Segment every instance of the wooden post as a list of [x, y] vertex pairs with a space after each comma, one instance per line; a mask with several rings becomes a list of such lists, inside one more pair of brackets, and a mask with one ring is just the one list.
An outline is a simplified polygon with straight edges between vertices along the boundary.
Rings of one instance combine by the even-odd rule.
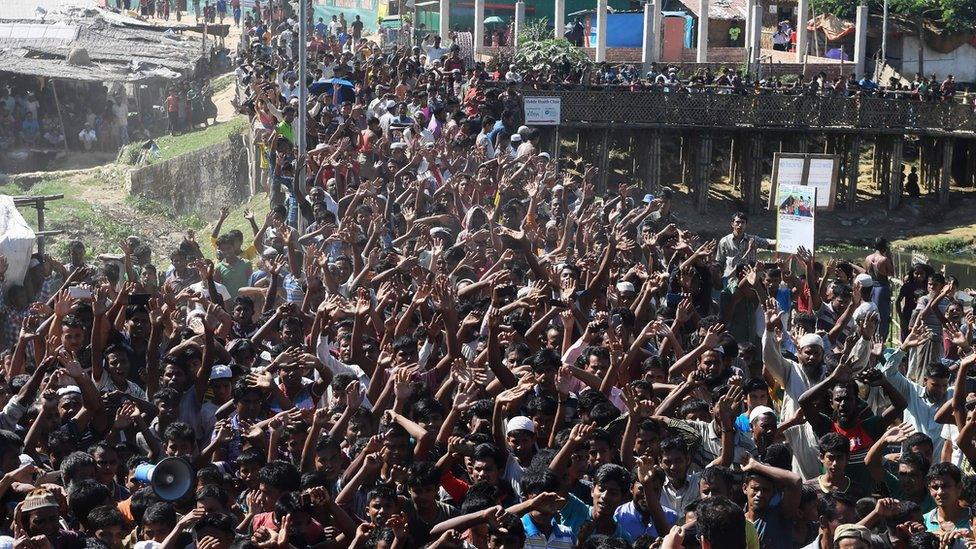
[[797, 152], [804, 154], [808, 152], [809, 146], [809, 142], [806, 134], [800, 133], [797, 138], [798, 142], [797, 143]]
[[608, 126], [602, 130], [599, 161], [599, 176], [597, 190], [598, 193], [605, 193], [607, 188], [607, 182], [609, 166], [609, 144], [610, 130]]
[[847, 190], [846, 205], [847, 211], [851, 212], [855, 211], [858, 179], [861, 139], [860, 135], [854, 134], [849, 137], [849, 152], [847, 162]]
[[902, 162], [904, 138], [899, 135], [894, 138], [891, 145], [890, 182], [888, 194], [888, 206], [889, 210], [894, 210], [900, 204], [902, 192], [903, 181]]
[[557, 167], [559, 166], [560, 152], [560, 125], [553, 126], [553, 141], [551, 151], [550, 153], [553, 161]]
[[762, 169], [763, 161], [764, 140], [762, 132], [754, 132], [749, 136], [748, 159], [744, 168], [743, 175], [742, 195], [749, 213], [755, 213], [759, 211], [760, 207], [761, 191], [763, 171]]
[[952, 138], [948, 137], [942, 139], [941, 146], [941, 157], [942, 163], [939, 172], [939, 190], [938, 199], [940, 204], [944, 204], [948, 202], [949, 198], [950, 185], [952, 176], [951, 172], [954, 147], [954, 143]]
[[969, 140], [966, 143], [966, 150], [967, 154], [966, 159], [966, 180], [960, 184], [970, 187], [976, 187], [976, 142]]
[[[37, 216], [38, 232], [44, 232], [45, 220], [44, 215], [45, 205], [44, 200], [36, 200], [35, 205]], [[36, 241], [37, 245], [37, 250], [40, 255], [44, 253], [44, 237], [38, 237]]]
[[736, 138], [734, 134], [730, 140], [729, 153], [729, 173], [728, 177], [730, 186], [735, 190], [737, 187], [737, 182], [735, 176], [737, 160], [736, 156], [738, 153], [738, 147], [736, 145]]
[[[51, 81], [52, 90], [56, 108], [64, 139], [63, 143], [65, 151], [69, 152], [67, 133], [60, 105], [57, 91], [54, 78]], [[41, 247], [39, 239], [39, 252]]]
[[244, 138], [247, 151], [248, 164], [249, 196], [255, 196], [257, 188], [257, 177], [259, 162], [254, 136], [254, 131], [252, 128]]
[[872, 185], [876, 188], [880, 188], [880, 168], [882, 152], [882, 146], [881, 142], [883, 138], [880, 136], [876, 136], [873, 144], [872, 167], [871, 173]]
[[661, 133], [657, 130], [651, 130], [647, 132], [647, 156], [645, 162], [646, 175], [645, 178], [645, 189], [649, 192], [655, 192], [660, 188], [661, 166]]
[[695, 173], [695, 183], [698, 194], [697, 199], [697, 208], [699, 213], [706, 213], [708, 208], [708, 204], [711, 170], [711, 159], [713, 144], [712, 134], [708, 132], [704, 132], [700, 138]]

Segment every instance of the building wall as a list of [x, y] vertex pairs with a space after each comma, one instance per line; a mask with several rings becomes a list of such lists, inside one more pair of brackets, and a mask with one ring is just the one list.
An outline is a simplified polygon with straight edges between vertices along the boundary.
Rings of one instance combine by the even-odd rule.
[[[940, 81], [946, 78], [949, 74], [953, 74], [957, 82], [971, 83], [976, 82], [976, 48], [966, 42], [954, 51], [944, 54], [925, 47], [923, 67], [926, 77], [935, 74]], [[918, 38], [906, 35], [902, 40], [901, 50], [902, 60], [902, 74], [910, 80], [918, 70]]]
[[314, 19], [316, 23], [320, 17], [326, 22], [330, 21], [333, 15], [344, 14], [346, 21], [350, 24], [358, 14], [364, 24], [365, 32], [375, 32], [378, 27], [378, 19], [381, 15], [386, 13], [386, 0], [313, 0]]

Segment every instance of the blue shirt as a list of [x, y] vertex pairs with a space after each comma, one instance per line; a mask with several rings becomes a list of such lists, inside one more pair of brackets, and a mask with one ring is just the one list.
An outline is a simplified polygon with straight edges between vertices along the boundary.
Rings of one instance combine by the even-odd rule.
[[794, 520], [786, 517], [783, 513], [781, 501], [772, 502], [760, 515], [756, 520], [752, 521], [759, 537], [761, 549], [792, 549], [792, 531]]
[[[567, 526], [572, 529], [574, 537], [578, 535], [584, 523], [592, 520], [592, 506], [587, 505], [573, 494], [569, 493], [567, 496], [567, 502], [559, 513], [559, 520], [562, 525]], [[633, 538], [617, 521], [617, 527], [613, 537], [619, 537], [626, 540], [629, 543], [633, 543]]]
[[575, 536], [572, 530], [568, 527], [557, 523], [554, 517], [552, 524], [552, 533], [548, 538], [543, 534], [531, 519], [528, 513], [521, 518], [526, 536], [525, 548], [551, 548], [553, 549], [564, 548], [569, 549], [575, 547]]
[[[664, 535], [657, 531], [653, 521], [645, 522], [640, 511], [636, 507], [635, 502], [631, 501], [618, 507], [614, 514], [614, 516], [620, 528], [627, 532], [631, 537], [635, 539], [643, 535], [648, 535], [654, 538]], [[676, 525], [679, 516], [674, 510], [667, 507], [661, 507], [670, 526]]]
[[[938, 517], [938, 509], [935, 508], [923, 515], [924, 524], [928, 532], [935, 532], [942, 529]], [[955, 527], [961, 529], [969, 529], [969, 516], [963, 516], [955, 523]]]

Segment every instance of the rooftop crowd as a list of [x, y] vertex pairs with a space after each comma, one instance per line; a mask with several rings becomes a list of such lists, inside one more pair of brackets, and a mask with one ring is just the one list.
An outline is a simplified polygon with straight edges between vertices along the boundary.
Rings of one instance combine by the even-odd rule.
[[[919, 263], [899, 285], [886, 241], [862, 261], [824, 262], [807, 250], [775, 255], [775, 241], [750, 232], [746, 215], [736, 213], [724, 238], [707, 242], [673, 214], [671, 189], [646, 196], [632, 184], [597, 194], [598, 171], [538, 152], [539, 131], [521, 125], [518, 85], [485, 88], [486, 75], [467, 72], [455, 49], [433, 59], [409, 50], [383, 51], [368, 41], [324, 32], [309, 47], [315, 79], [333, 86], [298, 105], [294, 20], [257, 20], [246, 13], [239, 59], [240, 109], [265, 147], [271, 210], [264, 220], [245, 210], [250, 231], [222, 230], [231, 213], [225, 208], [210, 235], [211, 254], [192, 231], [171, 251], [132, 237], [119, 243], [120, 255], [90, 265], [85, 242], [71, 241], [66, 259], [35, 253], [23, 281], [10, 279], [2, 304], [0, 419], [0, 543], [19, 549], [109, 548], [290, 549], [346, 547], [605, 548], [963, 548], [976, 546], [970, 507], [976, 504], [976, 395], [971, 393], [973, 315], [963, 306], [957, 279]], [[138, 464], [183, 457], [195, 470], [193, 488], [169, 502], [135, 476]], [[308, 154], [296, 154], [296, 110], [308, 109]]]

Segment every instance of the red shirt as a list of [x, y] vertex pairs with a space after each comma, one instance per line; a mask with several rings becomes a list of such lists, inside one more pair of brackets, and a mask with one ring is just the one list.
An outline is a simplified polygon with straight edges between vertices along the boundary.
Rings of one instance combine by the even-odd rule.
[[178, 112], [179, 98], [175, 95], [171, 95], [167, 97], [166, 102], [167, 112]]

